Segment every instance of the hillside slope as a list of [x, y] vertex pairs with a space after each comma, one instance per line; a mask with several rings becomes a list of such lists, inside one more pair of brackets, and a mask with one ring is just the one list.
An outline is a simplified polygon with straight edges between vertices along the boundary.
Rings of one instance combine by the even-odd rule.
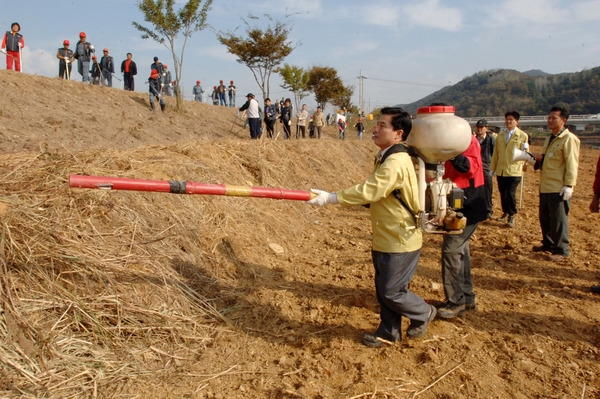
[[[523, 202], [514, 230], [492, 221], [481, 225], [471, 243], [478, 310], [453, 321], [434, 320], [425, 338], [376, 349], [365, 348], [359, 341], [364, 332], [373, 330], [379, 321], [370, 258], [370, 222], [366, 208], [312, 207], [297, 201], [119, 191], [70, 189], [67, 184], [69, 174], [82, 174], [305, 189], [337, 190], [366, 178], [376, 150], [370, 140], [338, 140], [332, 127], [322, 140], [251, 140], [232, 110], [201, 104], [188, 104], [184, 114], [151, 114], [140, 94], [0, 71], [4, 94], [0, 100], [0, 293], [0, 397], [13, 398], [440, 398], [600, 397], [600, 297], [589, 293], [589, 285], [599, 282], [598, 217], [587, 212], [594, 166], [600, 151], [584, 149], [570, 217], [574, 255], [559, 265], [529, 250], [540, 238], [537, 216], [537, 174], [529, 171], [524, 179]], [[441, 236], [426, 236], [419, 267], [411, 289], [434, 304], [443, 300], [439, 263]]]

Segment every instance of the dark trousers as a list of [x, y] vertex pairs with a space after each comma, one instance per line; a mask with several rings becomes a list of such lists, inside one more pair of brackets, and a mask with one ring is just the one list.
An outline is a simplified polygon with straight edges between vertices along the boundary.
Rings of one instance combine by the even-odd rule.
[[569, 256], [570, 255], [569, 240], [568, 215], [570, 208], [570, 201], [563, 201], [562, 197], [557, 193], [539, 193], [539, 217], [542, 234], [542, 245], [550, 249], [552, 253]]
[[260, 119], [258, 118], [248, 118], [251, 139], [256, 139], [260, 138], [261, 134], [260, 133]]
[[[59, 77], [65, 79], [69, 79], [71, 78], [72, 68], [72, 64], [70, 63], [67, 64], [63, 62], [59, 62]], [[68, 75], [67, 73], [67, 69], [66, 65], [68, 65]]]
[[442, 253], [442, 277], [446, 299], [455, 304], [474, 303], [475, 297], [471, 275], [471, 266], [469, 242], [479, 223], [477, 223], [466, 226], [461, 234], [444, 234], [443, 238]]
[[125, 73], [123, 78], [124, 84], [124, 90], [130, 91], [134, 91], [134, 77], [128, 73]]
[[301, 134], [302, 138], [305, 138], [306, 130], [306, 126], [302, 126], [298, 125], [297, 127], [296, 138], [298, 139]]
[[401, 340], [401, 317], [404, 316], [412, 320], [421, 321], [426, 321], [429, 315], [430, 307], [423, 299], [409, 290], [409, 285], [417, 267], [421, 249], [406, 253], [388, 253], [372, 251], [372, 258], [375, 271], [375, 284], [377, 299], [380, 306], [380, 324], [375, 335], [392, 340]]
[[267, 135], [268, 138], [273, 138], [274, 131], [274, 127], [275, 121], [271, 121], [267, 120], [266, 119], [265, 124]]
[[484, 172], [484, 180], [486, 199], [486, 204], [487, 212], [488, 216], [493, 214], [493, 176], [492, 172], [486, 172], [488, 171]]
[[290, 139], [291, 137], [291, 126], [285, 122], [283, 122], [284, 134], [284, 139]]
[[521, 181], [521, 176], [517, 177], [497, 176], [498, 189], [500, 194], [502, 211], [510, 216], [517, 214], [516, 199], [516, 190], [518, 186]]

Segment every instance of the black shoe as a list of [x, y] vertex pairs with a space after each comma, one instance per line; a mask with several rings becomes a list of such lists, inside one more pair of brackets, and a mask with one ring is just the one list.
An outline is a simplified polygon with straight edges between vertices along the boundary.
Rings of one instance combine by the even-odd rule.
[[437, 306], [437, 313], [439, 317], [446, 318], [454, 318], [463, 314], [466, 312], [466, 308], [465, 304], [455, 304], [449, 301], [447, 301]]
[[503, 213], [501, 217], [496, 220], [503, 223], [506, 222], [507, 222], [509, 215], [507, 213]]
[[369, 333], [365, 333], [362, 338], [362, 340], [363, 344], [369, 347], [379, 347], [384, 343], [390, 345], [394, 345], [396, 341], [400, 341], [401, 340], [391, 339], [386, 339], [382, 337], [378, 336], [374, 333], [373, 334]]
[[465, 303], [465, 311], [476, 311], [476, 304], [474, 303]]
[[600, 285], [596, 285], [598, 286], [592, 286], [591, 288], [591, 292], [596, 294], [600, 294]]
[[515, 215], [509, 215], [507, 221], [507, 225], [509, 228], [513, 228], [515, 224]]
[[414, 339], [422, 337], [426, 332], [429, 324], [435, 317], [437, 313], [437, 309], [433, 306], [429, 305], [430, 307], [429, 313], [428, 317], [426, 321], [411, 321], [411, 322], [407, 330], [407, 336]]
[[539, 245], [541, 246], [533, 246], [532, 251], [535, 252], [552, 252], [551, 248], [548, 247], [544, 245]]

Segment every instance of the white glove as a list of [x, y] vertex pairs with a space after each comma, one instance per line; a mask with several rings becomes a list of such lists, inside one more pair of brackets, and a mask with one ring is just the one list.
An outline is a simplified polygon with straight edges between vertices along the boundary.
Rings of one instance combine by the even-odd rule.
[[65, 63], [68, 63], [66, 64], [70, 63], [70, 61], [66, 56], [65, 59]]
[[23, 45], [20, 41], [18, 44], [19, 49], [20, 48], [24, 47], [23, 46]]
[[561, 196], [562, 196], [563, 201], [567, 201], [571, 199], [573, 191], [572, 187], [564, 186], [563, 186], [559, 194]]
[[4, 54], [6, 54], [6, 51], [3, 47], [1, 50], [0, 48], [0, 52]]
[[521, 148], [522, 146], [521, 150], [523, 151], [526, 151], [526, 153], [529, 149], [529, 144], [527, 142], [523, 142], [525, 143], [522, 143]]
[[309, 190], [318, 196], [306, 202], [311, 205], [324, 206], [331, 203], [337, 203], [337, 195], [334, 193], [330, 193], [326, 191], [314, 189]]

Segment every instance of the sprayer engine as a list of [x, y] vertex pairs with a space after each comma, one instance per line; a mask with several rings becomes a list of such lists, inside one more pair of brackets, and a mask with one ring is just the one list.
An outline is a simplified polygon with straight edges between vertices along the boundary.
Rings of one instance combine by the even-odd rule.
[[426, 232], [433, 233], [444, 233], [461, 232], [466, 224], [466, 219], [459, 211], [463, 206], [464, 192], [449, 179], [443, 179], [444, 169], [444, 164], [426, 164], [426, 181], [424, 214], [422, 226]]

